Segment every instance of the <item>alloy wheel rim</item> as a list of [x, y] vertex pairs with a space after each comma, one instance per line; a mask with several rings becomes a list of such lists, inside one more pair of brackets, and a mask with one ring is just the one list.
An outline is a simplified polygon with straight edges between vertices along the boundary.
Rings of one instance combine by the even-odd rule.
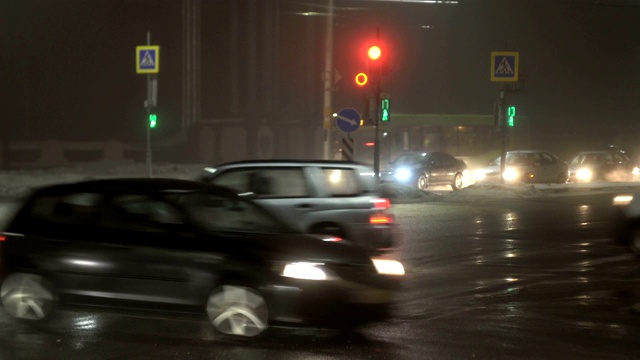
[[256, 336], [263, 332], [267, 328], [268, 316], [266, 303], [262, 297], [256, 292], [248, 288], [236, 286], [229, 286], [227, 285], [222, 287], [220, 291], [215, 292], [209, 299], [207, 305], [207, 311], [211, 324], [219, 331], [224, 334], [250, 337]]
[[42, 277], [34, 275], [15, 275], [8, 278], [4, 283], [0, 291], [2, 304], [5, 310], [12, 316], [19, 319], [36, 320], [40, 320], [47, 316], [51, 310], [54, 299], [53, 293], [44, 286]]

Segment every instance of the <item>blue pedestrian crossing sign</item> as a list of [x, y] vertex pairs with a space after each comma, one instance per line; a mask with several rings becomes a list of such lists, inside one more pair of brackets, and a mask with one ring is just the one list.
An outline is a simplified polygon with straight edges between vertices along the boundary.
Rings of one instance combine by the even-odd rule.
[[491, 81], [502, 82], [513, 82], [518, 81], [519, 61], [519, 52], [491, 52]]
[[159, 73], [159, 46], [143, 45], [145, 46], [136, 46], [136, 73], [148, 74], [155, 73]]

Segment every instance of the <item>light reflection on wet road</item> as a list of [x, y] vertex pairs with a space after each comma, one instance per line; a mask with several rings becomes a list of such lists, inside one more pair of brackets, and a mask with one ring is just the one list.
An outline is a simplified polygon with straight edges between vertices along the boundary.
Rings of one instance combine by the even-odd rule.
[[395, 205], [402, 245], [397, 254], [405, 264], [408, 271], [407, 280], [397, 298], [398, 303], [393, 320], [371, 326], [356, 334], [343, 334], [326, 330], [276, 329], [269, 335], [248, 344], [220, 339], [205, 322], [192, 319], [141, 318], [108, 313], [64, 312], [47, 324], [34, 328], [8, 322], [4, 314], [0, 312], [0, 359], [332, 359], [634, 359], [640, 350], [640, 315], [629, 314], [629, 307], [640, 299], [640, 262], [626, 250], [611, 243], [607, 235], [610, 195], [563, 198], [516, 200], [458, 204], [444, 202]]

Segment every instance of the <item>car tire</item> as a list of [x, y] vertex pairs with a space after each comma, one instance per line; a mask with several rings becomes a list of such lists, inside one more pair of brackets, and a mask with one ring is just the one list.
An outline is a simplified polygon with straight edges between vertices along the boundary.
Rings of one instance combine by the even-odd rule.
[[559, 184], [563, 184], [567, 183], [567, 175], [562, 173], [558, 175], [557, 182]]
[[419, 190], [423, 190], [423, 191], [427, 189], [429, 184], [428, 178], [425, 174], [421, 174], [418, 178], [417, 181], [417, 185]]
[[454, 177], [454, 179], [451, 185], [452, 190], [456, 191], [462, 189], [463, 185], [463, 178], [461, 173], [456, 173]]
[[5, 279], [0, 288], [0, 297], [2, 305], [5, 311], [14, 318], [21, 320], [32, 321], [41, 321], [48, 317], [54, 310], [57, 301], [52, 285], [39, 275], [26, 273], [15, 273], [10, 275]]
[[268, 327], [268, 308], [265, 300], [259, 292], [249, 287], [237, 285], [223, 285], [214, 289], [211, 293], [207, 301], [206, 310], [209, 320], [215, 330], [222, 334], [237, 337], [255, 337], [265, 332]]

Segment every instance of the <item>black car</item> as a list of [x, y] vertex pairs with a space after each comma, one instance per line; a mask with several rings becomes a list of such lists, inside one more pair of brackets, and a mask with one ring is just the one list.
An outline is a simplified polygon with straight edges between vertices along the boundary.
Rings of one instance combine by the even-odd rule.
[[302, 234], [281, 222], [260, 206], [224, 188], [193, 181], [173, 179], [110, 179], [48, 186], [35, 191], [18, 211], [0, 238], [0, 293], [3, 309], [12, 317], [23, 320], [44, 320], [59, 305], [78, 305], [125, 309], [142, 312], [157, 311], [204, 314], [216, 330], [226, 335], [253, 336], [261, 334], [270, 326], [282, 323], [355, 326], [364, 322], [386, 319], [394, 290], [405, 271], [400, 263], [390, 259], [371, 258], [362, 247], [333, 236], [315, 236]]
[[381, 180], [385, 182], [392, 182], [411, 185], [416, 187], [421, 190], [426, 190], [429, 186], [444, 185], [450, 185], [453, 190], [458, 190], [462, 188], [467, 174], [467, 166], [464, 161], [456, 158], [450, 154], [445, 152], [408, 152], [399, 156], [394, 160], [389, 163], [387, 169], [383, 170], [381, 174]]
[[628, 181], [634, 179], [634, 171], [635, 165], [624, 151], [615, 149], [606, 150], [586, 151], [578, 153], [569, 161], [569, 181], [574, 182], [609, 181]]

